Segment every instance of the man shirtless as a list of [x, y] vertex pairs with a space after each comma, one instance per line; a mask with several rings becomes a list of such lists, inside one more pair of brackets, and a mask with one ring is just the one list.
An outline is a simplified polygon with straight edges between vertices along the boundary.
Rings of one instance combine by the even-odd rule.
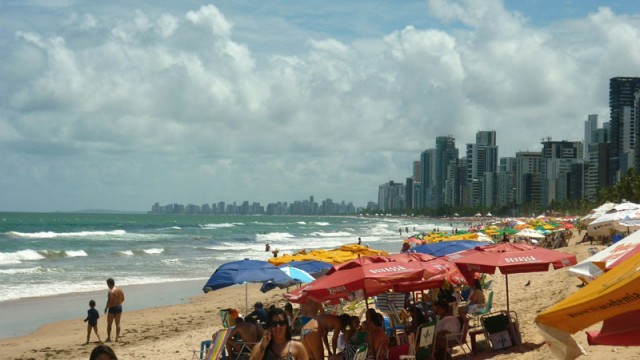
[[120, 334], [120, 320], [122, 312], [122, 304], [125, 299], [123, 291], [119, 288], [115, 286], [115, 282], [111, 277], [106, 281], [109, 289], [107, 301], [104, 312], [108, 313], [107, 318], [107, 337], [106, 342], [110, 342], [111, 329], [113, 321], [115, 320], [116, 328], [116, 334], [115, 341], [117, 342], [119, 338]]
[[258, 343], [262, 337], [263, 333], [263, 328], [254, 321], [248, 319], [243, 321], [243, 318], [237, 318], [235, 327], [231, 330], [226, 346], [228, 354], [236, 354], [243, 348], [243, 344], [251, 350], [253, 349], [254, 345]]
[[[311, 320], [302, 328], [301, 335], [301, 340], [308, 354], [309, 360], [324, 360], [325, 346], [329, 356], [336, 354], [338, 338], [340, 333], [345, 331], [351, 325], [351, 316], [346, 314], [340, 316], [329, 314], [319, 314], [316, 318]], [[328, 336], [328, 332], [333, 332], [331, 342], [329, 345]]]

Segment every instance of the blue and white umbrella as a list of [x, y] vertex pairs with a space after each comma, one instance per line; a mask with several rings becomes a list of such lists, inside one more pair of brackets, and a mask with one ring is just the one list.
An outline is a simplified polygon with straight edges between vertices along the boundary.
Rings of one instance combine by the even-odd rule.
[[270, 281], [263, 283], [260, 290], [263, 292], [268, 292], [276, 287], [281, 288], [288, 287], [300, 283], [306, 283], [314, 281], [315, 279], [312, 275], [301, 269], [295, 267], [289, 266], [282, 266], [277, 268], [295, 281]]

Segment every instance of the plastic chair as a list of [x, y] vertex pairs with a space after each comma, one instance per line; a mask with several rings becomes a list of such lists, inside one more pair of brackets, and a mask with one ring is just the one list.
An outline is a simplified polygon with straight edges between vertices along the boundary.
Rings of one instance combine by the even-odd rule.
[[366, 360], [368, 355], [368, 347], [366, 346], [361, 346], [356, 352], [354, 356], [353, 360]]
[[211, 340], [205, 340], [203, 341], [202, 341], [200, 346], [200, 350], [192, 350], [193, 354], [192, 359], [196, 359], [203, 360], [205, 355], [208, 351], [211, 345]]
[[213, 336], [212, 340], [206, 340], [201, 342], [201, 347], [200, 351], [194, 350], [193, 354], [195, 358], [197, 353], [200, 356], [196, 357], [201, 360], [211, 360], [226, 359], [224, 352], [225, 350], [225, 346], [231, 332], [231, 330], [227, 328], [224, 328], [217, 331]]
[[445, 338], [445, 347], [448, 351], [459, 345], [468, 360], [470, 356], [464, 348], [465, 344], [471, 353], [472, 352], [471, 348], [467, 345], [466, 341], [469, 329], [469, 324], [470, 318], [465, 316], [462, 327], [461, 332], [457, 333], [447, 334]]

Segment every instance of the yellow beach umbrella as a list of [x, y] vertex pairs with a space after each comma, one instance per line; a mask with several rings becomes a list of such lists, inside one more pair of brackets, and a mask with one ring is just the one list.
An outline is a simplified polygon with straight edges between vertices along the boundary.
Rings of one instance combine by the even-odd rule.
[[[584, 349], [576, 343], [570, 334], [577, 332], [603, 320], [605, 325], [609, 321], [615, 322], [622, 317], [633, 318], [633, 314], [637, 314], [640, 304], [640, 253], [637, 253], [621, 263], [586, 286], [537, 316], [535, 321], [546, 341], [550, 351], [558, 357], [567, 360], [572, 360], [585, 354]], [[603, 325], [603, 332], [607, 326]], [[634, 338], [632, 334], [627, 338]]]

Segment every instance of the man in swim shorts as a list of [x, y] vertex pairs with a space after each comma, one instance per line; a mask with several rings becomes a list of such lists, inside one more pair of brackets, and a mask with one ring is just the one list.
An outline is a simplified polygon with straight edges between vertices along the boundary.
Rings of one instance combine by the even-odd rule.
[[116, 329], [116, 334], [115, 341], [117, 342], [119, 338], [120, 334], [120, 320], [122, 312], [122, 304], [125, 299], [123, 291], [119, 288], [115, 286], [115, 281], [111, 278], [107, 279], [107, 284], [109, 289], [107, 301], [104, 312], [108, 314], [107, 317], [107, 337], [106, 342], [111, 342], [111, 337], [110, 339], [112, 324], [115, 319]]

